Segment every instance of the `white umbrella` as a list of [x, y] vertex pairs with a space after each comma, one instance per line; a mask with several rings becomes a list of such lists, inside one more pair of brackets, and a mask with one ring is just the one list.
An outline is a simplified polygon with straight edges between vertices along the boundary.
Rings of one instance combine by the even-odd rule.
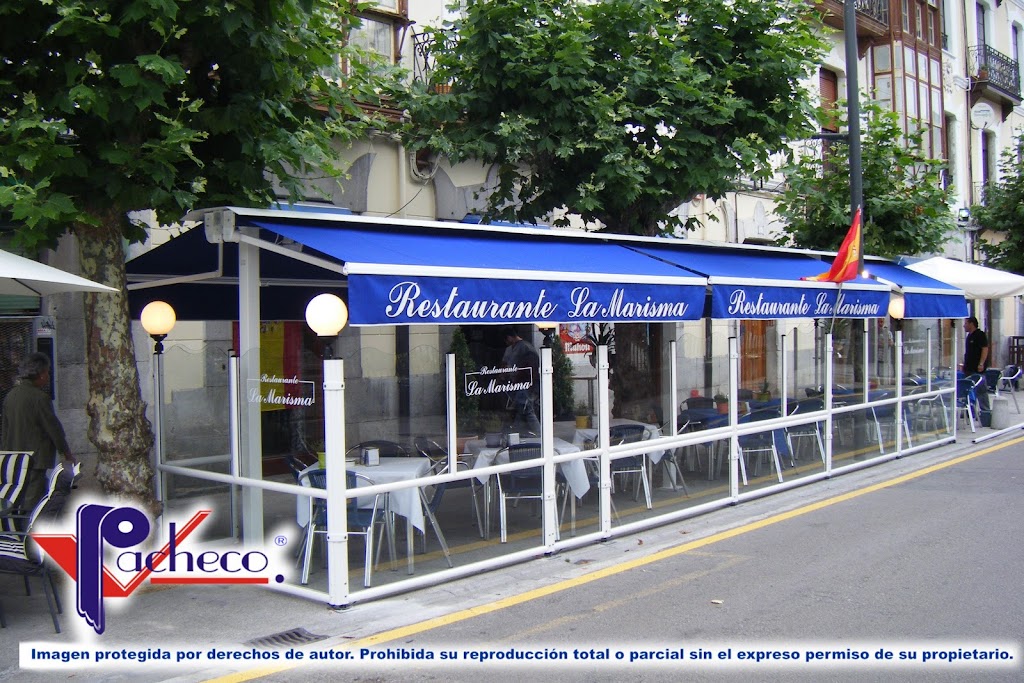
[[1024, 294], [1024, 277], [1011, 273], [983, 266], [941, 257], [935, 257], [906, 265], [907, 268], [963, 290], [968, 299], [995, 299], [1020, 295]]
[[4, 251], [0, 249], [0, 295], [40, 296], [71, 291], [113, 292], [117, 290], [56, 268]]

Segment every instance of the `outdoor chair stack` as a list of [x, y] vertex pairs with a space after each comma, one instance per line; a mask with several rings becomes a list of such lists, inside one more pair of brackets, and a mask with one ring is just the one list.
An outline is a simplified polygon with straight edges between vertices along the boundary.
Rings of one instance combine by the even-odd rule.
[[[23, 576], [27, 595], [31, 595], [30, 578], [41, 578], [50, 613], [56, 633], [61, 633], [59, 615], [63, 612], [54, 579], [40, 549], [29, 537], [40, 522], [51, 521], [59, 517], [71, 492], [74, 480], [80, 471], [80, 465], [76, 464], [72, 469], [66, 470], [61, 462], [51, 471], [44, 494], [38, 501], [28, 515], [13, 515], [21, 530], [0, 532], [0, 573]], [[4, 620], [0, 618], [0, 626], [5, 626]]]

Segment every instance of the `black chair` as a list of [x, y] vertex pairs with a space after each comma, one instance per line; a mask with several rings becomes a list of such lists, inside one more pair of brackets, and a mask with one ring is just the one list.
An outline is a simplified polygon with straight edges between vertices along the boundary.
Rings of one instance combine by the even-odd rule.
[[[652, 509], [650, 486], [647, 475], [646, 456], [642, 454], [615, 459], [610, 462], [611, 477], [613, 482], [616, 476], [638, 475], [638, 479], [635, 488], [634, 500], [638, 500], [641, 484], [644, 490], [647, 509]], [[641, 424], [612, 425], [609, 429], [609, 436], [610, 446], [632, 443], [637, 443], [643, 440], [647, 428]]]
[[[507, 500], [518, 502], [525, 499], [544, 500], [542, 466], [537, 466], [505, 473], [498, 475], [500, 527], [500, 543], [507, 543]], [[530, 443], [512, 445], [505, 448], [510, 463], [538, 460], [542, 458], [542, 448], [540, 444]], [[496, 461], [503, 459], [499, 451]]]

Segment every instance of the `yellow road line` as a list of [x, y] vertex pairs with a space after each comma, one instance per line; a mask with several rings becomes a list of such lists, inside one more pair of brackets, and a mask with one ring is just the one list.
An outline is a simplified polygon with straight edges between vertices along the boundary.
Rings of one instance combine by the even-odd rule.
[[[1024, 443], [1024, 436], [903, 475], [781, 513], [700, 539], [659, 551], [647, 556], [626, 561], [576, 577], [488, 603], [424, 621], [393, 629], [360, 639], [346, 642], [342, 647], [350, 649], [381, 644], [494, 612], [606, 578], [748, 533], [871, 493], [895, 486], [1017, 444]], [[241, 683], [295, 668], [298, 664], [283, 664], [276, 666], [258, 668], [210, 679], [205, 683]]]

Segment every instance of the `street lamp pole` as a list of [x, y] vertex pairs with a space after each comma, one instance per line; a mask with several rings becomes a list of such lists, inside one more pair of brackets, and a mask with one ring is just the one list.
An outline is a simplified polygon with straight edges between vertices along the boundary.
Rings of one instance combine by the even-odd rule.
[[155, 498], [161, 504], [165, 501], [163, 478], [159, 467], [163, 462], [164, 453], [163, 442], [163, 417], [162, 413], [163, 393], [163, 341], [176, 324], [176, 315], [173, 307], [162, 301], [152, 301], [143, 308], [140, 318], [142, 326], [154, 341], [154, 346], [152, 370], [153, 378], [154, 438], [154, 447], [151, 462], [154, 473]]
[[345, 446], [345, 404], [343, 359], [333, 357], [332, 343], [348, 322], [348, 308], [338, 296], [324, 293], [311, 299], [306, 308], [307, 325], [324, 341], [324, 421], [326, 461], [328, 599], [331, 606], [347, 605], [349, 592], [348, 569], [347, 471], [344, 460]]

